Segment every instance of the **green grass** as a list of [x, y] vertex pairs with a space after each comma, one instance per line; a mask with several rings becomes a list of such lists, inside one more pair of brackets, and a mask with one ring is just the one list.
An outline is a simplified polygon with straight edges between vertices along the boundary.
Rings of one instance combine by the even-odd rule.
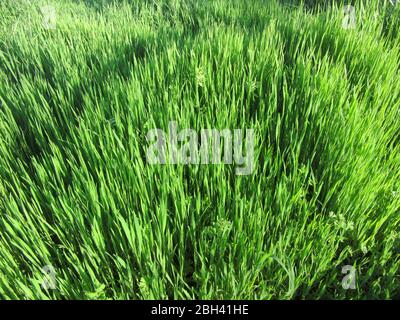
[[[327, 7], [294, 6], [272, 0], [158, 1], [87, 1], [52, 0], [57, 13], [57, 29], [44, 30], [39, 7], [47, 1], [0, 1], [0, 299], [321, 299], [400, 298], [400, 70], [400, 11], [377, 1], [356, 2], [357, 29], [343, 30], [341, 4]], [[236, 176], [234, 165], [149, 165], [146, 161], [146, 133], [153, 128], [167, 129], [169, 121], [176, 120], [181, 128], [255, 129], [255, 169], [250, 176]], [[341, 284], [345, 264], [356, 267], [356, 289], [344, 290]], [[52, 265], [56, 273], [56, 290], [42, 289], [43, 266]]]

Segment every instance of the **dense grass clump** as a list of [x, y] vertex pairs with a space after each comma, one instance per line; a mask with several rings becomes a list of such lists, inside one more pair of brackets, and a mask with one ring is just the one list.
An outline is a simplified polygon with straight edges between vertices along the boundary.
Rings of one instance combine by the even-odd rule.
[[[242, 0], [165, 1], [51, 1], [57, 14], [56, 29], [44, 29], [41, 7], [49, 1], [4, 1], [0, 1], [0, 278], [0, 298], [7, 299], [193, 299], [399, 298], [400, 292], [400, 76], [399, 11], [386, 1], [354, 1], [358, 21], [355, 29], [343, 29], [342, 3], [310, 10], [300, 2], [298, 7], [283, 1]], [[151, 165], [146, 162], [146, 133], [153, 128], [167, 129], [169, 121], [177, 121], [180, 128], [255, 129], [255, 168], [251, 175], [237, 176], [233, 165]], [[343, 266], [354, 266], [356, 289], [343, 289]], [[43, 286], [43, 267], [52, 266], [56, 281], [54, 289]]]

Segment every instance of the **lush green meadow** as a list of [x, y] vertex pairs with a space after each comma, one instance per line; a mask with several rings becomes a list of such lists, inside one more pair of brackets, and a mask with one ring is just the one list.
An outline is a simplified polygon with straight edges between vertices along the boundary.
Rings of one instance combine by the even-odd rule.
[[[343, 29], [343, 10], [339, 0], [331, 6], [321, 5], [327, 1], [310, 1], [244, 0], [199, 0], [53, 1], [0, 0], [0, 299], [333, 299], [400, 298], [400, 32], [400, 5], [396, 9], [386, 1], [353, 1], [357, 17], [355, 29]], [[180, 128], [254, 129], [255, 135], [254, 171], [249, 175], [235, 175], [235, 165], [150, 165], [146, 160], [146, 133], [153, 128], [167, 129], [169, 121], [176, 121]], [[41, 6], [51, 4], [56, 10], [56, 28], [45, 28]], [[343, 289], [343, 266], [354, 266], [356, 289]], [[43, 275], [50, 265], [55, 276], [55, 287], [46, 287], [50, 280]]]

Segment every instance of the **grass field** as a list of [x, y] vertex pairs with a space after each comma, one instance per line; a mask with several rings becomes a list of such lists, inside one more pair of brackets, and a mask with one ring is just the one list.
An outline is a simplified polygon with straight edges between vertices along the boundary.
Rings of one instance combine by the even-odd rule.
[[[394, 7], [387, 1], [355, 1], [356, 27], [344, 29], [342, 4], [321, 5], [327, 1], [302, 1], [248, 0], [68, 1], [0, 0], [0, 299], [387, 299], [400, 298], [400, 33], [400, 6]], [[175, 120], [181, 129], [254, 129], [254, 169], [250, 175], [236, 175], [234, 164], [148, 164], [146, 157], [148, 131], [157, 128], [166, 131], [170, 122]], [[54, 9], [56, 25], [48, 26], [43, 8], [47, 4]]]

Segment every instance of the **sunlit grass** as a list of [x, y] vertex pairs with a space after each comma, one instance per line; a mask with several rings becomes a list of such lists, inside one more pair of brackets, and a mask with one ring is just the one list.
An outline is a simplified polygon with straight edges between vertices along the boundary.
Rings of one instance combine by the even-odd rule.
[[[400, 114], [400, 62], [399, 10], [373, 1], [356, 6], [357, 26], [355, 30], [343, 30], [341, 5], [315, 10], [262, 0], [172, 1], [118, 1], [107, 7], [113, 1], [52, 1], [57, 13], [56, 30], [43, 29], [40, 6], [49, 2], [2, 1], [0, 5], [0, 79], [0, 298], [9, 299], [79, 298], [84, 299], [187, 299], [394, 298], [400, 295], [400, 154], [399, 150]], [[181, 128], [255, 129], [255, 169], [250, 176], [236, 176], [234, 165], [150, 165], [146, 163], [146, 133], [153, 128], [167, 129], [169, 121], [177, 121]], [[341, 283], [345, 264], [356, 267], [356, 290], [344, 290]], [[56, 290], [42, 289], [43, 266], [52, 265], [56, 273]]]

